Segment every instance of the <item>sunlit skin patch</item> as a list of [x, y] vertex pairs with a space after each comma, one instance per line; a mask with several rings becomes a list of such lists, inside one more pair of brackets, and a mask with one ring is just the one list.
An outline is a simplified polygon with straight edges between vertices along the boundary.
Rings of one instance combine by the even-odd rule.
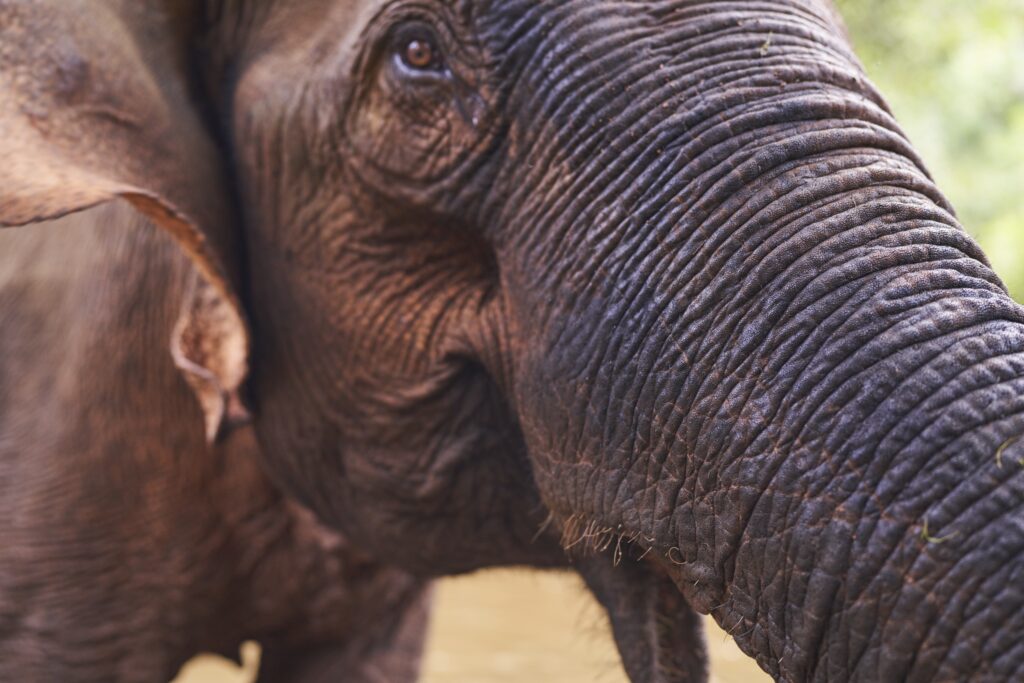
[[[545, 513], [530, 475], [522, 440], [496, 381], [479, 360], [476, 346], [494, 348], [504, 331], [494, 328], [497, 282], [494, 251], [484, 234], [491, 223], [479, 218], [504, 138], [501, 81], [492, 69], [493, 60], [470, 18], [444, 2], [382, 2], [360, 13], [365, 21], [353, 29], [311, 22], [308, 36], [286, 56], [287, 77], [273, 50], [262, 50], [240, 77], [234, 106], [242, 131], [235, 139], [249, 174], [242, 182], [262, 208], [253, 211], [256, 270], [272, 274], [253, 288], [269, 334], [263, 368], [283, 368], [256, 378], [269, 420], [263, 435], [271, 443], [303, 433], [295, 461], [313, 458], [339, 475], [306, 479], [309, 469], [273, 465], [291, 490], [306, 492], [311, 505], [362, 544], [402, 564], [415, 564], [428, 573], [462, 571], [486, 564], [523, 563], [559, 566], [567, 561], [554, 533], [535, 537]], [[306, 16], [306, 3], [294, 4], [295, 18], [283, 10], [274, 25], [290, 25]], [[304, 387], [299, 401], [286, 397], [293, 382]], [[319, 369], [312, 378], [303, 369], [312, 358]], [[276, 170], [283, 167], [291, 174], [286, 184]], [[277, 32], [268, 28], [266, 41], [273, 43]], [[296, 338], [313, 351], [298, 351]], [[263, 160], [270, 149], [281, 158]]]

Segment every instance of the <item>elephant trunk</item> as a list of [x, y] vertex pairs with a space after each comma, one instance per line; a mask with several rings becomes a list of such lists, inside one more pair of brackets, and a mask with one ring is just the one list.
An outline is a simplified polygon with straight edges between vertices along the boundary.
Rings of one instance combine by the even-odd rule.
[[[684, 72], [658, 51], [668, 25], [635, 29], [628, 44], [648, 65], [626, 64], [600, 82], [611, 93], [632, 73], [664, 84], [627, 101], [581, 85], [534, 89], [552, 120], [564, 119], [555, 138], [521, 145], [549, 156], [529, 167], [569, 172], [571, 179], [549, 189], [521, 214], [545, 230], [501, 247], [521, 255], [504, 274], [517, 334], [516, 398], [544, 500], [568, 524], [612, 531], [654, 559], [696, 609], [712, 614], [765, 669], [782, 680], [962, 680], [973, 677], [1024, 677], [1024, 465], [1024, 337], [1024, 310], [1014, 303], [930, 180], [892, 119], [826, 25], [790, 9], [785, 21], [744, 31], [736, 16], [708, 11], [707, 62], [735, 62], [715, 83]], [[701, 17], [680, 23], [680, 35], [701, 25]], [[564, 69], [586, 79], [586, 68], [572, 63]]]
[[[822, 158], [801, 191], [823, 190], [821, 198], [775, 212], [763, 239], [744, 238], [735, 213], [711, 232], [751, 245], [747, 254], [723, 263], [709, 290], [686, 298], [679, 314], [636, 355], [655, 366], [638, 368], [648, 398], [631, 418], [641, 443], [601, 518], [615, 515], [650, 539], [662, 564], [694, 606], [713, 615], [768, 671], [787, 680], [963, 680], [980, 672], [1016, 680], [1024, 666], [1024, 607], [1022, 603], [1024, 470], [1016, 438], [1024, 435], [1024, 314], [1005, 294], [969, 239], [939, 205], [878, 170], [889, 161], [862, 154], [863, 169], [835, 170], [847, 161]], [[626, 389], [613, 387], [604, 395], [624, 398]], [[669, 366], [679, 373], [661, 380]]]
[[[663, 255], [679, 268], [645, 272], [629, 301], [659, 302], [650, 308], [608, 306], [610, 327], [582, 339], [603, 339], [604, 350], [580, 376], [594, 379], [571, 452], [584, 455], [554, 477], [579, 483], [567, 509], [616, 529], [652, 553], [697, 610], [711, 613], [765, 669], [786, 680], [961, 680], [984, 670], [1011, 680], [1024, 674], [1024, 527], [1021, 515], [1024, 492], [1024, 424], [1024, 311], [1009, 298], [969, 238], [935, 199], [923, 174], [885, 152], [828, 150], [759, 182], [759, 190], [724, 202], [702, 223], [701, 245], [682, 257], [668, 249]], [[768, 143], [763, 155], [778, 154], [778, 143]]]

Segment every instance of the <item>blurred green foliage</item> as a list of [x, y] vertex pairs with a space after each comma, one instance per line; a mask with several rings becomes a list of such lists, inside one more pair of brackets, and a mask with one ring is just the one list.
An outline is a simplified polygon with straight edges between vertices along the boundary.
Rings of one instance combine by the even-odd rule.
[[953, 203], [964, 226], [982, 243], [991, 261], [1018, 300], [1024, 301], [1024, 0], [836, 0], [848, 24], [859, 55], [872, 78], [889, 101], [898, 119], [924, 158], [936, 180]]

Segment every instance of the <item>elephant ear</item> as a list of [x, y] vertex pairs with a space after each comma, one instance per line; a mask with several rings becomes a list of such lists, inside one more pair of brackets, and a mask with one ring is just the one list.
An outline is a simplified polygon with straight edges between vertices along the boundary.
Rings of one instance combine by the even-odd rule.
[[246, 417], [238, 394], [248, 371], [249, 337], [238, 295], [238, 253], [220, 153], [205, 126], [188, 79], [189, 0], [0, 0], [0, 227], [20, 226], [61, 216], [116, 199], [124, 199], [172, 236], [194, 262], [197, 277], [172, 339], [172, 354], [205, 410], [207, 437], [212, 440], [232, 421]]

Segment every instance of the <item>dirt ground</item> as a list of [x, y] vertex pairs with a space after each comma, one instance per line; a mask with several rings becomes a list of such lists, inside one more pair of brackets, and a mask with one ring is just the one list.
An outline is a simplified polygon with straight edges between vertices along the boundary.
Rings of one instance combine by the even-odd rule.
[[[504, 570], [444, 581], [439, 588], [422, 683], [627, 683], [617, 658], [604, 616], [573, 575]], [[710, 623], [707, 638], [712, 655], [712, 683], [766, 683], [770, 680], [719, 630]], [[243, 652], [248, 665], [245, 671], [215, 658], [204, 658], [191, 664], [175, 683], [251, 683], [258, 656], [257, 647], [249, 646]]]

